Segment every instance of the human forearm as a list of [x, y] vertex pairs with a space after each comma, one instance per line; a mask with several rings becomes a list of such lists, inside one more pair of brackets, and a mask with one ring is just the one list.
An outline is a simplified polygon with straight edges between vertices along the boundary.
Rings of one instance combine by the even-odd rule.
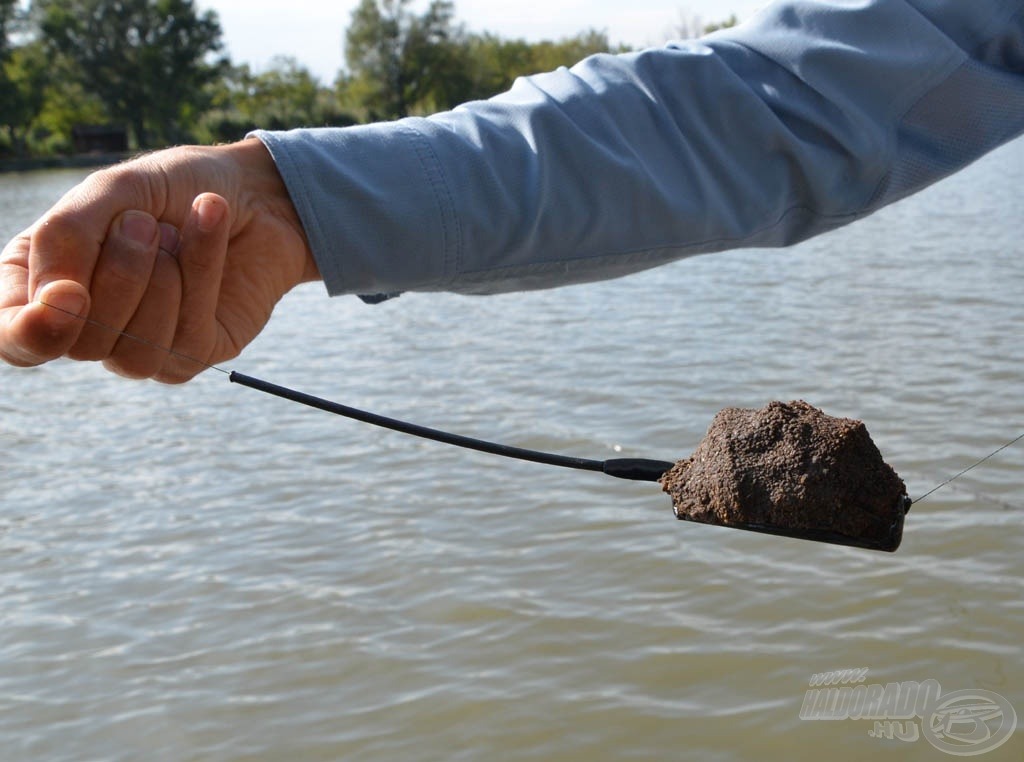
[[752, 23], [690, 45], [621, 56], [597, 56], [571, 69], [521, 80], [508, 94], [428, 118], [343, 130], [261, 134], [273, 152], [299, 210], [328, 288], [333, 293], [450, 290], [481, 293], [556, 285], [616, 276], [688, 255], [739, 247], [786, 245], [856, 219], [959, 168], [1019, 132], [1024, 124], [1021, 2], [929, 3], [928, 16], [902, 0], [882, 0], [870, 3], [782, 3]]

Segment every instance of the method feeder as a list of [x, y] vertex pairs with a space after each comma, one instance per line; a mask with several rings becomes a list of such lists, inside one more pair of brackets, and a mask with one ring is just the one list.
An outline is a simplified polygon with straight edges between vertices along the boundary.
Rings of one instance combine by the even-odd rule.
[[[850, 504], [856, 520], [843, 513], [843, 499], [826, 506], [816, 502], [797, 501], [797, 509], [745, 515], [743, 510], [707, 510], [707, 504], [716, 502], [704, 492], [699, 492], [683, 475], [700, 469], [692, 464], [704, 465], [706, 459], [698, 461], [699, 449], [694, 458], [678, 462], [637, 458], [619, 458], [604, 460], [585, 459], [495, 443], [439, 430], [379, 415], [308, 394], [231, 370], [228, 374], [231, 382], [327, 412], [418, 437], [501, 456], [561, 467], [600, 472], [616, 478], [639, 481], [659, 482], [673, 497], [677, 518], [709, 524], [801, 539], [892, 552], [900, 545], [904, 517], [911, 502], [896, 474], [877, 457], [878, 463], [890, 472], [898, 488], [881, 512], [867, 512], [857, 505]], [[766, 409], [778, 413], [784, 408], [802, 405], [830, 421], [863, 425], [859, 422], [830, 418], [805, 403], [773, 403]], [[687, 505], [697, 502], [696, 511]]]

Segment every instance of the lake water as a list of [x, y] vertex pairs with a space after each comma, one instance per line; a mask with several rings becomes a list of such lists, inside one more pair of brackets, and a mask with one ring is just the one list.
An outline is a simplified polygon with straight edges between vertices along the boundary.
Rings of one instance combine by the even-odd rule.
[[[865, 684], [937, 680], [944, 694], [970, 689], [996, 692], [1021, 714], [1021, 731], [983, 759], [1024, 759], [1024, 442], [1012, 446], [911, 509], [900, 551], [886, 554], [677, 522], [658, 486], [502, 459], [405, 437], [266, 397], [209, 372], [181, 388], [121, 380], [94, 365], [60, 362], [29, 371], [0, 366], [0, 753], [3, 760], [862, 760], [949, 759], [926, 741], [878, 738], [871, 720], [802, 721], [800, 712], [812, 674], [847, 668], [867, 669]], [[375, 411], [474, 436], [591, 458], [631, 456], [677, 459], [690, 454], [718, 408], [803, 398], [833, 414], [861, 418], [915, 497], [1024, 432], [1024, 141], [1018, 140], [941, 185], [850, 227], [786, 251], [744, 251], [691, 259], [627, 279], [554, 291], [483, 298], [412, 294], [374, 308], [305, 286], [286, 298], [265, 334], [229, 367]], [[0, 176], [0, 233], [10, 238], [83, 174], [61, 172]]]

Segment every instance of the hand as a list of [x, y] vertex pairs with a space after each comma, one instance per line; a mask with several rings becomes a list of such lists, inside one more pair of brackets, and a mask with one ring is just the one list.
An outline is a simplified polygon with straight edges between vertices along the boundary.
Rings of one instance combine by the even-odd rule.
[[[177, 148], [155, 153], [91, 175], [27, 230], [10, 242], [0, 255], [0, 358], [16, 366], [34, 366], [62, 356], [78, 360], [101, 360], [108, 369], [125, 376], [179, 384], [204, 369], [182, 355], [213, 365], [235, 357], [262, 330], [278, 300], [298, 283], [320, 278], [300, 222], [271, 156], [260, 141], [251, 139], [226, 146]], [[82, 320], [83, 316], [153, 343], [139, 342]]]

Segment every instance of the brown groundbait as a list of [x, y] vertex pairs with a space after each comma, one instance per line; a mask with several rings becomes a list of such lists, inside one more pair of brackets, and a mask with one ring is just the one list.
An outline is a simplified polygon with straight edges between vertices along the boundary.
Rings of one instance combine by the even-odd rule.
[[861, 420], [831, 417], [804, 401], [772, 402], [760, 410], [724, 408], [715, 417], [707, 433], [691, 457], [678, 462], [662, 476], [659, 482], [672, 499], [676, 515], [680, 519], [894, 552], [901, 542], [904, 516], [910, 504], [903, 481], [883, 459]]

